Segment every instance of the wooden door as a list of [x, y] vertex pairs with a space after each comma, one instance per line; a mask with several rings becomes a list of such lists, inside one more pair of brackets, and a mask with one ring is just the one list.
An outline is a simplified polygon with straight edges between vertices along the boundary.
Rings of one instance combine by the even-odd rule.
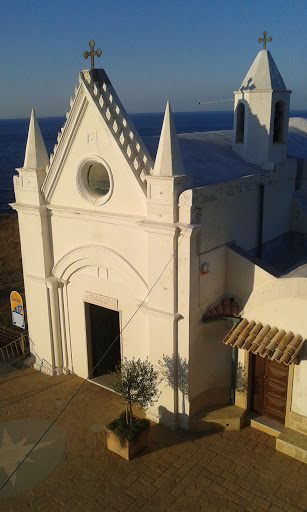
[[260, 414], [276, 420], [284, 424], [285, 420], [287, 395], [288, 375], [288, 368], [285, 364], [274, 361], [271, 361], [267, 358], [262, 358], [259, 356], [253, 356], [253, 372], [252, 395], [252, 408]]

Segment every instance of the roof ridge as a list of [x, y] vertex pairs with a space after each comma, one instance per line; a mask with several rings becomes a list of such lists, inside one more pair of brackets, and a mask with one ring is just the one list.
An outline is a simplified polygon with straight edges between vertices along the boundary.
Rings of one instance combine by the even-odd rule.
[[53, 152], [50, 153], [49, 158], [49, 164], [46, 168], [46, 172], [47, 174], [49, 170], [53, 161], [58, 148], [59, 143], [61, 139], [63, 133], [71, 115], [73, 106], [76, 99], [79, 88], [79, 86], [75, 84], [74, 94], [73, 98], [71, 95], [70, 100], [70, 107], [69, 111], [67, 111], [65, 115], [66, 119], [64, 123], [61, 128], [60, 132], [58, 132], [57, 137], [57, 143], [54, 145]]
[[153, 167], [153, 163], [148, 151], [140, 136], [129, 117], [124, 108], [119, 106], [120, 101], [114, 90], [111, 92], [105, 80], [100, 87], [98, 82], [94, 81], [91, 70], [85, 70], [80, 72], [80, 78], [95, 101], [99, 109], [111, 132], [117, 141], [134, 172], [137, 171], [142, 181], [145, 181], [147, 175], [151, 174]]
[[115, 102], [114, 93], [109, 90], [106, 79], [101, 86], [93, 79], [92, 70], [84, 70], [79, 73], [79, 85], [75, 85], [74, 96], [70, 98], [70, 110], [66, 112], [66, 120], [57, 136], [57, 141], [49, 158], [49, 164], [46, 169], [46, 173], [50, 168], [56, 153], [63, 133], [72, 111], [80, 85], [84, 84], [86, 88], [93, 98], [109, 128], [122, 150], [133, 171], [138, 173], [141, 181], [145, 181], [147, 175], [151, 174], [153, 169], [153, 162], [149, 153], [143, 141], [123, 107], [121, 109], [117, 103], [120, 103], [119, 98]]

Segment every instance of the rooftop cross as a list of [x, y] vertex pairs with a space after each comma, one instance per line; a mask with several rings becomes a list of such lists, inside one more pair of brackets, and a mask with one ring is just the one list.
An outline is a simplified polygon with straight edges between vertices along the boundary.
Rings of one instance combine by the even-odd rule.
[[91, 69], [95, 68], [94, 67], [94, 56], [100, 57], [101, 53], [102, 53], [100, 48], [99, 48], [95, 51], [93, 50], [95, 43], [96, 42], [91, 39], [89, 42], [89, 45], [91, 49], [91, 51], [89, 51], [85, 50], [83, 54], [84, 58], [87, 59], [90, 55], [91, 59]]
[[272, 41], [272, 37], [270, 35], [267, 39], [266, 37], [267, 35], [267, 31], [264, 31], [263, 34], [263, 38], [258, 38], [258, 43], [264, 42], [263, 43], [263, 49], [266, 49], [266, 42], [270, 42]]

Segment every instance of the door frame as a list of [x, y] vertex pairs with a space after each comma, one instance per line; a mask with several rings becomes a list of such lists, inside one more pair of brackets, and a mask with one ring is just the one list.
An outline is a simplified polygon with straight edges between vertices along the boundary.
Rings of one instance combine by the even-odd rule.
[[[86, 345], [87, 357], [88, 365], [87, 363], [88, 371], [88, 377], [92, 373], [93, 369], [92, 345], [91, 330], [90, 306], [93, 305], [114, 311], [118, 312], [119, 322], [119, 334], [120, 356], [120, 360], [123, 361], [122, 333], [122, 314], [121, 310], [108, 306], [110, 305], [100, 304], [96, 302], [87, 299], [83, 301], [84, 305], [85, 322], [86, 330]], [[93, 374], [90, 378], [91, 379], [93, 378]]]
[[[289, 373], [289, 367], [277, 361], [273, 361], [266, 357], [262, 357], [254, 353], [251, 358], [252, 360], [251, 387], [251, 408], [259, 414], [284, 424], [287, 410], [287, 401]], [[284, 417], [280, 418], [278, 413], [268, 407], [268, 397], [271, 397], [272, 400], [277, 399], [278, 409], [281, 405], [285, 413], [279, 415]], [[277, 382], [281, 383], [283, 378], [287, 379], [287, 383], [283, 387], [286, 394], [283, 399], [279, 393], [275, 394], [273, 390]], [[275, 374], [278, 379], [274, 380], [274, 374]], [[273, 377], [269, 378], [271, 373], [273, 373]], [[257, 384], [257, 378], [261, 380]], [[256, 367], [258, 369], [256, 375]]]
[[[242, 374], [242, 369], [243, 371], [246, 385], [244, 390], [235, 390], [235, 405], [236, 405], [246, 410], [251, 412], [252, 400], [252, 358], [253, 354], [243, 349], [238, 349], [238, 357], [237, 368]], [[287, 396], [286, 407], [285, 426], [297, 430], [297, 426], [305, 422], [305, 418], [291, 411], [294, 373], [294, 364], [289, 365]]]

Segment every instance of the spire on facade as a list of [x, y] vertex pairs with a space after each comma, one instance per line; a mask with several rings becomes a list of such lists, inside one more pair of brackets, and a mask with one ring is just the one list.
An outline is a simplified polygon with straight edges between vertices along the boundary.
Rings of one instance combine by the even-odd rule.
[[183, 163], [179, 147], [178, 140], [172, 116], [170, 105], [168, 100], [166, 107], [162, 129], [158, 148], [153, 173], [154, 175], [167, 176], [172, 176], [185, 174]]
[[45, 167], [49, 164], [49, 160], [48, 156], [41, 132], [39, 126], [35, 113], [34, 109], [32, 109], [30, 120], [27, 143], [26, 148], [24, 164], [24, 168], [32, 169], [37, 170]]

